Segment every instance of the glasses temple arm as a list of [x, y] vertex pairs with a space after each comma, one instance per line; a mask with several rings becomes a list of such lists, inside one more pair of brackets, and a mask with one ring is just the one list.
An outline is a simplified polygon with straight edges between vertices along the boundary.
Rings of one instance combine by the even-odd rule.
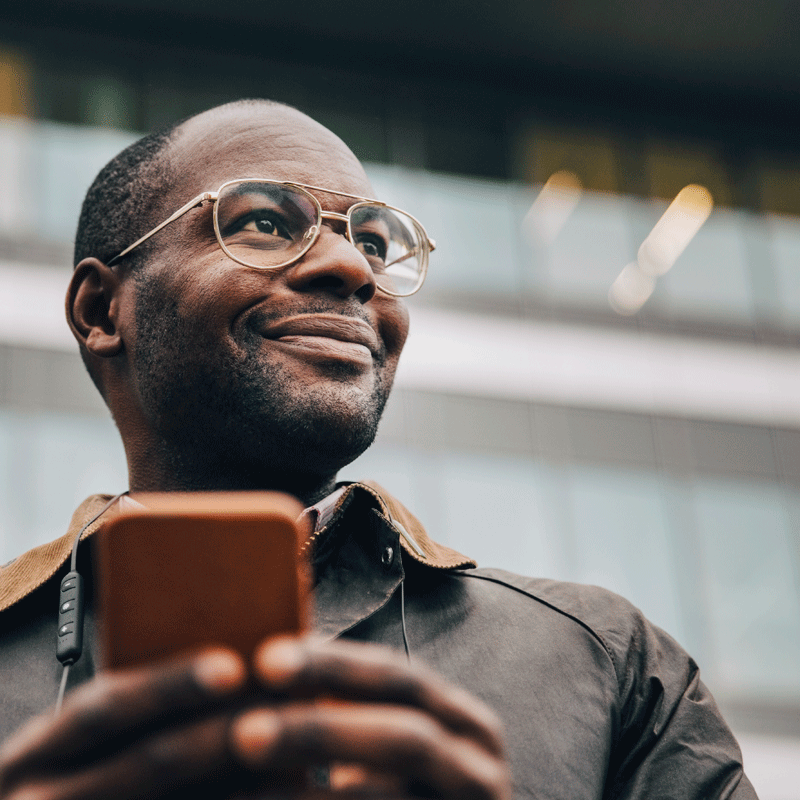
[[414, 248], [408, 252], [404, 255], [398, 258], [391, 262], [385, 264], [383, 268], [387, 268], [401, 263], [418, 254], [418, 248]]
[[[404, 255], [384, 265], [385, 268], [401, 263], [410, 258], [418, 255], [420, 249], [415, 247], [410, 250]], [[435, 249], [435, 243], [433, 239], [428, 239], [429, 247], [431, 251]]]
[[173, 222], [189, 211], [196, 207], [201, 206], [203, 202], [210, 200], [216, 200], [216, 192], [204, 192], [188, 202], [168, 218], [136, 241], [108, 262], [106, 266], [112, 266], [126, 255], [136, 248], [169, 224]]

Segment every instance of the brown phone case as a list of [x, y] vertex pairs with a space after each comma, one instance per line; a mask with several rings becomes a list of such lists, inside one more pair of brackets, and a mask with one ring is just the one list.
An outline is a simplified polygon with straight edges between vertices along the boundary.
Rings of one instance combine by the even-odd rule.
[[195, 493], [141, 494], [136, 498], [146, 508], [128, 508], [107, 522], [98, 534], [94, 550], [99, 589], [99, 635], [102, 664], [108, 668], [134, 667], [204, 645], [224, 644], [250, 657], [258, 643], [270, 635], [308, 630], [310, 571], [299, 551], [309, 532], [304, 520], [298, 523], [303, 507], [291, 496], [268, 492], [246, 493]]

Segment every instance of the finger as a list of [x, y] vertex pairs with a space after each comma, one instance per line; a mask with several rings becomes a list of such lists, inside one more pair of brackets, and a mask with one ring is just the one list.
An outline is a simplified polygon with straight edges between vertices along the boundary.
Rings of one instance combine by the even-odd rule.
[[281, 708], [261, 709], [245, 712], [231, 725], [231, 749], [253, 770], [265, 770], [334, 761], [349, 762], [398, 778], [405, 787], [438, 797], [477, 798], [508, 798], [509, 779], [504, 761], [470, 740], [448, 731], [428, 714], [412, 708], [376, 704], [372, 705], [339, 702], [335, 704], [294, 703]]
[[72, 763], [110, 752], [122, 744], [136, 739], [170, 721], [195, 715], [204, 707], [211, 708], [240, 691], [247, 680], [246, 666], [240, 657], [227, 650], [215, 650], [159, 666], [116, 673], [106, 673], [75, 691], [68, 698], [59, 716], [39, 716], [7, 742], [0, 755], [0, 792], [19, 775], [29, 771], [48, 772], [68, 768]]
[[474, 739], [491, 753], [499, 756], [504, 750], [502, 729], [498, 718], [486, 705], [465, 691], [448, 683], [434, 673], [418, 664], [411, 665], [388, 648], [360, 643], [341, 641], [326, 643], [310, 638], [277, 637], [266, 642], [256, 653], [254, 667], [256, 678], [268, 689], [309, 696], [332, 695], [355, 700], [408, 705], [425, 710], [436, 717], [440, 723], [455, 733]]
[[234, 761], [228, 746], [229, 717], [215, 717], [198, 724], [180, 729], [169, 729], [113, 756], [73, 772], [48, 776], [18, 787], [19, 797], [41, 800], [124, 800], [128, 798], [182, 796], [193, 787], [203, 787], [197, 796], [212, 796], [209, 790], [218, 784], [225, 783], [225, 791], [220, 790], [218, 797], [226, 796], [237, 786], [236, 772], [242, 773], [241, 767]]

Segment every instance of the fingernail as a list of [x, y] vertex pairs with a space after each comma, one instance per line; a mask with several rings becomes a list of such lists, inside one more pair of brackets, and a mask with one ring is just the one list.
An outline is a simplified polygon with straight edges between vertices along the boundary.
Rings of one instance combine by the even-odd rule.
[[258, 764], [262, 763], [277, 739], [279, 728], [278, 718], [275, 713], [263, 709], [247, 713], [234, 722], [231, 729], [233, 747], [244, 760], [253, 764]]
[[280, 689], [291, 685], [307, 660], [302, 647], [295, 641], [287, 639], [278, 639], [263, 646], [257, 654], [256, 661], [257, 672], [263, 683], [272, 688]]
[[232, 653], [224, 651], [220, 651], [202, 655], [194, 663], [194, 673], [197, 681], [205, 689], [214, 694], [226, 694], [239, 688], [244, 684], [246, 677], [246, 672], [243, 660]]

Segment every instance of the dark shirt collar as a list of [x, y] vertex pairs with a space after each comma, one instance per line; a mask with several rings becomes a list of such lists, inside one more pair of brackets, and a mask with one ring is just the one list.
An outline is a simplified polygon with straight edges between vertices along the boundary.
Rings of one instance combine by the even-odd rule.
[[[332, 508], [326, 506], [318, 520], [327, 519], [311, 535], [306, 545], [314, 547], [314, 562], [323, 561], [335, 548], [341, 534], [329, 537], [344, 520], [344, 514], [355, 500], [352, 520], [346, 524], [353, 530], [370, 530], [371, 519], [375, 518], [398, 538], [398, 545], [406, 555], [421, 564], [438, 569], [462, 569], [475, 567], [476, 563], [456, 551], [429, 538], [422, 524], [391, 495], [374, 482], [365, 481], [340, 485], [341, 492], [335, 497]], [[98, 513], [111, 497], [110, 495], [93, 495], [85, 500], [74, 513], [66, 534], [58, 539], [30, 550], [0, 569], [0, 612], [13, 605], [54, 576], [68, 560], [75, 537], [88, 520]], [[102, 525], [105, 515], [84, 530], [82, 540], [91, 537]], [[116, 513], [114, 507], [105, 514]]]

